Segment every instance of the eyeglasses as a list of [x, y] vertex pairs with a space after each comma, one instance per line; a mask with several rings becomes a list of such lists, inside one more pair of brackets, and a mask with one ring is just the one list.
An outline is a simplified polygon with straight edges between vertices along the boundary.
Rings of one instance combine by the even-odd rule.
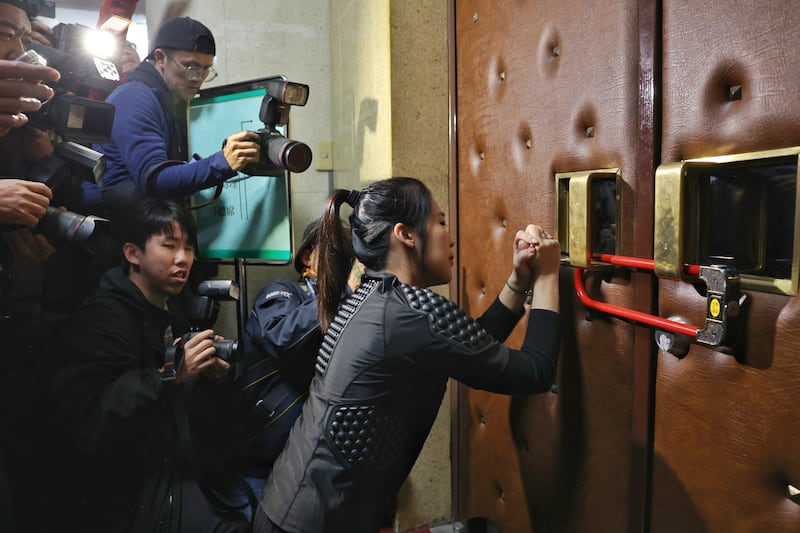
[[203, 67], [194, 65], [190, 66], [186, 66], [175, 60], [172, 56], [165, 54], [167, 58], [183, 69], [185, 78], [190, 81], [195, 81], [199, 80], [210, 81], [216, 78], [217, 73], [213, 66]]

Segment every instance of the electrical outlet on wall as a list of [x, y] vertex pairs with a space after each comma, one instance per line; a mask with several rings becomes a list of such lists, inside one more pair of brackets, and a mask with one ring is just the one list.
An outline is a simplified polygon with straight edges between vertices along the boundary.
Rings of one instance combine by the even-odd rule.
[[315, 162], [316, 160], [316, 170], [321, 171], [333, 171], [333, 150], [332, 141], [317, 141]]

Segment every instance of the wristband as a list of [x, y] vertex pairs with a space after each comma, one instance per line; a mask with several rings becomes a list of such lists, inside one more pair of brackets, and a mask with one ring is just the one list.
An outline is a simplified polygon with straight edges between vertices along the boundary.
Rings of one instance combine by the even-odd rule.
[[507, 281], [506, 279], [505, 284], [510, 290], [516, 294], [522, 295], [525, 296], [531, 296], [532, 294], [532, 290], [530, 289], [524, 290], [520, 290], [514, 287], [510, 284], [508, 280]]

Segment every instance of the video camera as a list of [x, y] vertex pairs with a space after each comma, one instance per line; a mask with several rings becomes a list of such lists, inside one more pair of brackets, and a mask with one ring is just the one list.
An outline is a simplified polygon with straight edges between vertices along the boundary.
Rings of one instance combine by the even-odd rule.
[[277, 130], [276, 125], [287, 125], [290, 106], [295, 105], [304, 106], [307, 102], [309, 91], [308, 85], [277, 79], [267, 81], [266, 86], [267, 93], [263, 98], [259, 114], [259, 120], [264, 123], [265, 127], [256, 131], [259, 136], [259, 142], [261, 149], [261, 155], [259, 163], [246, 165], [241, 172], [250, 175], [282, 175], [284, 170], [288, 170], [292, 172], [303, 172], [310, 166], [312, 158], [311, 149], [304, 143], [286, 138]]
[[29, 114], [30, 125], [44, 130], [53, 131], [66, 140], [83, 144], [99, 143], [107, 141], [110, 136], [115, 112], [114, 105], [87, 97], [92, 89], [108, 92], [112, 91], [120, 79], [115, 65], [109, 61], [84, 55], [76, 56], [33, 42], [18, 60], [34, 64], [48, 65], [61, 72], [61, 78], [53, 87], [55, 95], [37, 111]]
[[[199, 284], [197, 291], [198, 295], [193, 300], [189, 315], [190, 323], [190, 329], [176, 345], [168, 348], [167, 359], [179, 362], [183, 357], [183, 344], [204, 330], [212, 329], [218, 317], [220, 306], [220, 301], [239, 301], [239, 285], [231, 280], [208, 280]], [[216, 351], [216, 356], [230, 363], [237, 362], [240, 358], [239, 342], [235, 340], [213, 340]]]

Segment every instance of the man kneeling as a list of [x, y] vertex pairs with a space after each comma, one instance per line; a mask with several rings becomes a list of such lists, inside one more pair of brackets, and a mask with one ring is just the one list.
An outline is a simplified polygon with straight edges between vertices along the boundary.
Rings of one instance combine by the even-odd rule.
[[[65, 461], [80, 468], [64, 480], [80, 498], [68, 514], [77, 513], [75, 526], [84, 531], [247, 531], [247, 523], [237, 511], [225, 508], [216, 501], [199, 466], [203, 442], [192, 442], [194, 436], [189, 427], [189, 412], [198, 405], [198, 396], [210, 388], [230, 386], [225, 379], [231, 365], [215, 356], [214, 333], [210, 328], [186, 340], [178, 350], [171, 349], [170, 313], [165, 307], [170, 296], [178, 294], [186, 283], [195, 257], [196, 228], [188, 210], [174, 202], [160, 199], [145, 199], [124, 231], [124, 267], [111, 268], [103, 278], [100, 289], [77, 314], [65, 345], [67, 361], [54, 382], [54, 405], [71, 443], [76, 447], [74, 458], [65, 457]], [[173, 362], [168, 354], [177, 352]]]

